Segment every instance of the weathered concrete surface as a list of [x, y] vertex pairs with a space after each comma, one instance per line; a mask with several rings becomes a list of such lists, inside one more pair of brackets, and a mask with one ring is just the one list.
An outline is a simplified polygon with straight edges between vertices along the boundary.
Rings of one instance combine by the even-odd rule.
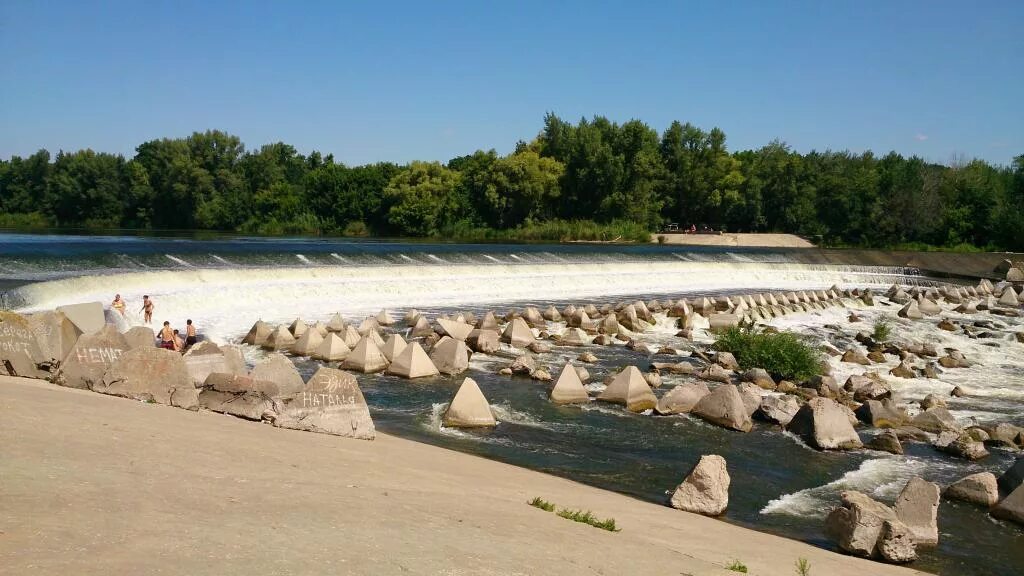
[[[896, 576], [922, 573], [836, 554], [816, 547], [486, 459], [380, 434], [373, 443], [287, 430], [217, 414], [147, 404], [20, 379], [0, 378], [0, 437], [19, 439], [3, 445], [3, 481], [0, 485], [4, 534], [0, 538], [0, 573], [37, 575], [186, 574], [197, 576], [250, 576], [254, 574], [563, 574], [680, 574], [729, 576], [723, 565], [738, 557], [759, 576], [792, 576], [794, 558], [807, 557], [816, 573], [837, 576]], [[600, 518], [614, 517], [623, 532], [609, 533], [525, 505], [535, 495], [567, 507], [590, 509]]]

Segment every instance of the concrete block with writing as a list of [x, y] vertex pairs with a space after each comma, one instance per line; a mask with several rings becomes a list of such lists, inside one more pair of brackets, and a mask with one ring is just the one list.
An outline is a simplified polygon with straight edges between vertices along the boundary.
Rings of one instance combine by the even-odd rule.
[[180, 353], [170, 350], [154, 347], [143, 347], [124, 352], [107, 370], [100, 381], [92, 384], [91, 389], [96, 392], [163, 404], [194, 410], [198, 408], [198, 392]]
[[82, 334], [81, 330], [61, 312], [45, 311], [26, 315], [26, 318], [35, 333], [44, 357], [56, 364], [65, 358]]
[[351, 374], [340, 370], [322, 367], [313, 375], [302, 390], [290, 397], [279, 400], [280, 408], [280, 415], [274, 424], [278, 427], [330, 434], [361, 439], [374, 439], [375, 429], [364, 398], [355, 377]]
[[58, 379], [58, 383], [72, 388], [89, 389], [95, 384], [100, 383], [106, 370], [131, 348], [124, 336], [112, 325], [105, 325], [100, 331], [81, 335], [61, 365]]
[[49, 359], [44, 355], [36, 336], [29, 321], [24, 317], [16, 313], [0, 311], [0, 363], [9, 375], [33, 378], [45, 378], [48, 373], [40, 368], [39, 364]]

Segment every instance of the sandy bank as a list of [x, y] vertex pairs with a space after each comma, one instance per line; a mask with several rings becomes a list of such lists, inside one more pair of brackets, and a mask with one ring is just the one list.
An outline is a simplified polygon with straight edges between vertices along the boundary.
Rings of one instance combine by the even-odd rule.
[[[394, 574], [735, 574], [720, 567], [736, 558], [743, 561], [753, 574], [793, 575], [793, 562], [800, 556], [810, 559], [814, 575], [914, 574], [919, 572], [860, 560], [523, 469], [385, 435], [371, 442], [284, 430], [210, 413], [196, 413], [2, 376], [0, 388], [0, 574]], [[524, 504], [537, 495], [561, 505], [591, 509], [600, 517], [614, 517], [623, 531], [610, 533], [566, 520]]]
[[714, 234], [654, 233], [652, 237], [652, 242], [659, 243], [659, 237], [664, 237], [664, 244], [675, 245], [743, 247], [807, 248], [811, 248], [815, 246], [805, 239], [789, 234], [730, 233]]

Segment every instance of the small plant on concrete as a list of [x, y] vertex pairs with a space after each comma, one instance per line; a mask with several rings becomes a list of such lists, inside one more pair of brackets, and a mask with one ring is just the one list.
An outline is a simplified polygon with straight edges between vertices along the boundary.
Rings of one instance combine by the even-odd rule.
[[560, 517], [569, 519], [578, 522], [587, 524], [607, 531], [616, 532], [621, 531], [616, 526], [616, 521], [612, 518], [604, 520], [598, 520], [590, 511], [574, 510], [564, 508], [557, 513]]
[[748, 573], [748, 567], [739, 560], [734, 560], [732, 563], [726, 566], [727, 569], [733, 571], [741, 573]]
[[891, 336], [891, 328], [889, 323], [885, 318], [880, 318], [875, 321], [873, 327], [872, 338], [877, 342], [885, 342]]
[[811, 572], [810, 562], [805, 558], [802, 557], [797, 560], [796, 565], [796, 571], [799, 576], [810, 576]]
[[528, 504], [534, 507], [544, 510], [548, 512], [553, 512], [555, 509], [555, 505], [539, 497], [535, 497], [535, 498], [528, 502]]

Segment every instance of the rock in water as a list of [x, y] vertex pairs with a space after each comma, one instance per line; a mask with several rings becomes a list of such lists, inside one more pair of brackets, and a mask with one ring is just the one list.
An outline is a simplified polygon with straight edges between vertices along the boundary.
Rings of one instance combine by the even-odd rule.
[[799, 410], [800, 406], [798, 399], [792, 395], [787, 394], [780, 396], [766, 396], [762, 397], [758, 409], [754, 414], [759, 418], [785, 427], [792, 419]]
[[364, 398], [354, 375], [333, 368], [321, 367], [298, 393], [281, 400], [280, 414], [273, 425], [283, 428], [315, 432], [360, 439], [372, 440], [375, 436], [375, 429]]
[[443, 334], [451, 337], [457, 340], [465, 341], [470, 335], [474, 331], [474, 327], [470, 324], [442, 318], [438, 318], [436, 321]]
[[270, 335], [273, 330], [271, 326], [259, 319], [252, 327], [242, 341], [245, 344], [256, 346], [262, 346]]
[[884, 558], [890, 561], [908, 561], [916, 557], [912, 538], [899, 537], [910, 532], [892, 509], [859, 492], [853, 491], [844, 491], [841, 495], [842, 505], [832, 510], [825, 522], [826, 534], [838, 544], [841, 549], [854, 555], [867, 558], [883, 557], [879, 545], [884, 539], [889, 550]]
[[11, 312], [0, 311], [0, 367], [7, 367], [8, 372], [14, 372], [10, 375], [32, 378], [44, 378], [48, 373], [40, 368], [40, 364], [51, 359], [45, 357], [39, 342], [29, 320], [18, 314]]
[[473, 351], [488, 354], [492, 354], [500, 349], [499, 339], [499, 335], [496, 330], [482, 329], [473, 329], [470, 333], [467, 339], [467, 343]]
[[943, 493], [946, 498], [964, 501], [980, 505], [987, 508], [996, 504], [999, 498], [997, 479], [991, 472], [982, 472], [965, 477], [951, 484]]
[[1017, 458], [1007, 471], [998, 478], [998, 487], [1005, 493], [1011, 493], [1024, 483], [1024, 455], [1017, 457]]
[[939, 506], [940, 490], [937, 485], [917, 477], [910, 479], [896, 500], [895, 509], [897, 516], [909, 529], [917, 545], [934, 545], [938, 543], [937, 511]]
[[307, 329], [301, 333], [297, 340], [290, 348], [291, 353], [298, 356], [308, 357], [315, 353], [323, 341], [323, 337], [320, 332], [314, 329]]
[[296, 394], [302, 390], [305, 385], [301, 376], [291, 361], [281, 353], [272, 353], [263, 361], [255, 365], [249, 375], [252, 380], [270, 382], [274, 383], [277, 387], [278, 395], [285, 396]]
[[1012, 521], [1018, 524], [1024, 525], [1024, 486], [1019, 486], [995, 506], [991, 511], [991, 515], [996, 518]]
[[639, 369], [634, 366], [628, 366], [620, 372], [599, 396], [598, 400], [626, 405], [627, 410], [634, 412], [640, 412], [653, 408], [657, 405], [658, 399], [651, 390]]
[[380, 347], [382, 353], [389, 362], [393, 362], [395, 357], [397, 357], [405, 348], [408, 344], [402, 336], [398, 334], [391, 334], [388, 339], [382, 347]]
[[867, 446], [870, 449], [882, 451], [894, 454], [902, 455], [904, 452], [902, 445], [896, 433], [891, 430], [885, 430], [870, 440]]
[[799, 436], [811, 446], [820, 450], [847, 450], [861, 448], [862, 444], [846, 413], [838, 403], [833, 400], [819, 397], [811, 399], [800, 409], [787, 426], [787, 430]]
[[104, 372], [123, 354], [129, 350], [129, 346], [123, 335], [119, 333], [113, 325], [108, 325], [98, 332], [81, 335], [61, 366], [59, 380], [63, 385], [74, 388], [87, 389], [101, 382]]
[[589, 402], [589, 396], [576, 370], [571, 363], [566, 362], [557, 381], [550, 392], [550, 400], [556, 404], [572, 404], [585, 403]]
[[1001, 306], [1016, 307], [1019, 305], [1018, 297], [1012, 286], [1007, 286], [997, 301]]
[[906, 419], [905, 414], [899, 410], [893, 401], [889, 397], [879, 401], [870, 399], [866, 400], [855, 412], [856, 417], [861, 421], [871, 426], [879, 428], [896, 428], [902, 425]]
[[438, 343], [434, 345], [429, 355], [430, 359], [441, 374], [454, 375], [463, 372], [469, 368], [469, 360], [470, 352], [464, 341], [445, 336]]
[[402, 351], [387, 368], [387, 373], [407, 378], [416, 378], [440, 375], [438, 369], [422, 348], [419, 343], [414, 341], [406, 346]]
[[280, 350], [288, 350], [296, 343], [296, 339], [286, 326], [281, 325], [271, 332], [261, 346], [264, 349], [277, 351]]
[[702, 382], [685, 382], [676, 386], [663, 395], [659, 400], [655, 409], [658, 414], [667, 415], [690, 412], [702, 398], [711, 393], [708, 386]]
[[718, 455], [703, 455], [696, 465], [676, 489], [671, 498], [671, 506], [677, 509], [709, 516], [719, 516], [727, 509], [729, 497], [730, 477], [727, 471], [726, 459]]
[[342, 368], [348, 370], [352, 370], [364, 373], [371, 373], [383, 371], [388, 366], [388, 362], [386, 358], [371, 338], [364, 336], [346, 357], [342, 364]]
[[913, 561], [917, 558], [915, 541], [908, 527], [900, 523], [888, 520], [884, 522], [877, 550], [883, 560], [893, 563], [905, 563]]
[[497, 424], [489, 405], [474, 379], [465, 378], [452, 400], [442, 419], [443, 425], [449, 427], [492, 427]]
[[338, 362], [343, 360], [350, 352], [350, 350], [341, 337], [334, 331], [330, 331], [312, 355], [312, 359], [328, 362]]
[[198, 392], [183, 358], [178, 352], [155, 347], [145, 347], [124, 352], [106, 371], [101, 381], [93, 384], [91, 388], [96, 392], [178, 407], [193, 410], [198, 409]]
[[912, 425], [927, 432], [937, 433], [936, 434], [946, 431], [953, 431], [958, 432], [961, 428], [957, 421], [949, 412], [946, 408], [940, 407], [935, 407], [924, 411], [917, 415], [911, 422]]
[[521, 318], [514, 318], [506, 328], [501, 337], [501, 341], [508, 343], [515, 347], [524, 348], [535, 342], [534, 336], [528, 324]]
[[714, 424], [742, 432], [749, 432], [753, 426], [742, 397], [736, 386], [731, 384], [725, 384], [717, 387], [709, 394], [700, 399], [693, 409], [692, 413], [705, 420]]

